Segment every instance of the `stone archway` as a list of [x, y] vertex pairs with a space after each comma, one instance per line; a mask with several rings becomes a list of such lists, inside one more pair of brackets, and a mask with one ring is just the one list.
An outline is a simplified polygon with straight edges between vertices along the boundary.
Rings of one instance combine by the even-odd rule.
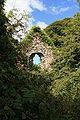
[[38, 52], [36, 53], [32, 53], [29, 58], [29, 64], [32, 68], [33, 64], [33, 59], [36, 54], [40, 57], [40, 67], [42, 63], [43, 64], [44, 59], [43, 61], [44, 58], [44, 55], [42, 53]]
[[32, 66], [33, 64], [33, 58], [35, 55], [36, 53], [40, 58], [40, 68], [42, 69], [46, 69], [50, 70], [51, 68], [51, 64], [53, 60], [53, 51], [51, 47], [52, 46], [50, 46], [46, 43], [42, 42], [40, 38], [36, 37], [32, 42], [29, 48], [27, 53], [26, 54], [28, 57], [28, 62], [29, 66]]
[[[39, 65], [41, 69], [44, 69], [42, 70], [46, 69], [51, 70], [51, 63], [52, 63], [54, 59], [53, 48], [48, 44], [44, 41], [43, 40], [41, 37], [40, 33], [38, 32], [34, 32], [33, 35], [33, 37], [31, 41], [29, 41], [31, 42], [27, 44], [27, 41], [25, 41], [25, 51], [23, 51], [24, 53], [27, 57], [27, 63], [29, 68], [31, 68], [33, 65], [33, 59], [36, 53], [40, 58], [40, 65]], [[46, 40], [47, 38], [47, 37], [43, 32], [44, 36], [46, 36]]]

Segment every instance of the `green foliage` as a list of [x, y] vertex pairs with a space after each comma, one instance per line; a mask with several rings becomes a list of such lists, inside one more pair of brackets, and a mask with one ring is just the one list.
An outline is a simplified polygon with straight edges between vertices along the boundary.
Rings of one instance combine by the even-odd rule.
[[[13, 68], [9, 66], [9, 64], [7, 65], [3, 63], [1, 64], [0, 65], [0, 72], [1, 70], [0, 79], [0, 102], [3, 104], [0, 104], [0, 119], [18, 119], [16, 120], [23, 119], [29, 119], [33, 120], [38, 119], [44, 119], [46, 120], [50, 110], [49, 103], [48, 103], [51, 99], [49, 93], [49, 87], [51, 84], [51, 80], [49, 79], [49, 75], [46, 73], [42, 73], [36, 72], [38, 73], [30, 72], [25, 72], [20, 71], [17, 69], [13, 67]], [[44, 106], [43, 108], [40, 106]], [[42, 115], [41, 113], [42, 111]], [[45, 113], [45, 117], [44, 115]]]
[[35, 33], [39, 33], [40, 35], [41, 40], [46, 43], [50, 46], [53, 46], [54, 45], [52, 41], [43, 30], [42, 30], [38, 27], [34, 27], [36, 26], [32, 27], [32, 28], [28, 35], [24, 38], [23, 43], [27, 42], [26, 43], [28, 44], [31, 43], [31, 42], [35, 36]]
[[8, 35], [8, 33], [6, 29], [7, 28], [5, 24], [6, 24], [8, 20], [5, 15], [4, 10], [4, 8], [5, 0], [0, 0], [0, 59], [2, 59], [3, 55], [5, 60], [6, 58], [11, 51], [13, 47], [12, 46], [10, 42], [11, 39], [10, 38]]
[[80, 31], [79, 27], [80, 29], [80, 21], [79, 23], [80, 19], [80, 15], [78, 12], [75, 16], [74, 14], [74, 18], [66, 18], [60, 21], [57, 21], [48, 26], [45, 30], [46, 34], [47, 33], [54, 43], [56, 47], [60, 47], [63, 46], [63, 43], [66, 42], [66, 39], [72, 37], [71, 35], [75, 36], [73, 37], [77, 36], [78, 38]]
[[[80, 15], [78, 12], [78, 14], [74, 16], [74, 18], [67, 20], [69, 19], [65, 19], [61, 21], [58, 22], [60, 22], [59, 25], [62, 24], [60, 31], [58, 31], [62, 33], [53, 32], [55, 31], [54, 29], [56, 28], [57, 30], [57, 27], [56, 23], [54, 23], [46, 29], [46, 33], [47, 32], [53, 29], [52, 33], [47, 33], [50, 35], [52, 35], [54, 33], [55, 35], [52, 36], [53, 42], [55, 43], [55, 39], [56, 39], [60, 42], [62, 40], [63, 40], [62, 45], [60, 44], [57, 45], [57, 42], [55, 45], [56, 47], [55, 51], [56, 55], [56, 58], [52, 65], [53, 67], [52, 74], [50, 75], [53, 75], [53, 80], [54, 82], [52, 84], [52, 93], [53, 95], [56, 99], [56, 109], [59, 116], [60, 114], [59, 120], [61, 119], [62, 120], [79, 120], [80, 116], [79, 111], [80, 113], [80, 107], [79, 109], [80, 103], [80, 84], [80, 28]], [[64, 25], [66, 23], [67, 26], [64, 27]], [[64, 23], [63, 25], [62, 22]], [[64, 33], [63, 35], [61, 34]], [[56, 38], [58, 37], [59, 39]], [[54, 27], [55, 25], [56, 27]], [[62, 29], [64, 28], [64, 30]], [[63, 33], [62, 31], [63, 30]]]
[[8, 16], [9, 21], [8, 22], [7, 29], [9, 33], [9, 35], [10, 33], [14, 40], [13, 41], [14, 45], [17, 40], [20, 41], [22, 40], [23, 36], [25, 36], [27, 33], [28, 29], [26, 28], [28, 28], [28, 24], [30, 20], [30, 17], [28, 13], [27, 15], [25, 11], [21, 12], [21, 11], [17, 9], [13, 9], [9, 11]]
[[[30, 33], [26, 36], [24, 40], [17, 48], [13, 46], [11, 42], [10, 42], [12, 39], [7, 32], [5, 24], [8, 19], [5, 16], [3, 8], [4, 6], [4, 0], [0, 0], [0, 53], [0, 119], [3, 120], [56, 120], [79, 120], [80, 118], [80, 14], [75, 15], [74, 18], [64, 19], [64, 20], [53, 23], [45, 29], [46, 33], [39, 28], [37, 27], [33, 27]], [[56, 57], [52, 64], [53, 69], [52, 70], [49, 74], [47, 70], [42, 71], [36, 66], [33, 67], [35, 68], [31, 71], [25, 71], [25, 69], [21, 70], [19, 68], [17, 65], [18, 62], [24, 67], [26, 64], [27, 59], [24, 56], [22, 49], [23, 45], [31, 43], [32, 40], [36, 32], [39, 32], [43, 42], [45, 42], [53, 46], [55, 43], [55, 49], [53, 49], [55, 53]], [[48, 33], [49, 37], [47, 35]]]

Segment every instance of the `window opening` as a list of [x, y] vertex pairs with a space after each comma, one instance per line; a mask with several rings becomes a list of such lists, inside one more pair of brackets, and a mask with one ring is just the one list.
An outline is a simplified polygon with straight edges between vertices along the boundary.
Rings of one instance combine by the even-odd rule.
[[39, 67], [40, 63], [40, 59], [39, 55], [35, 54], [35, 56], [33, 58], [33, 64], [38, 65]]

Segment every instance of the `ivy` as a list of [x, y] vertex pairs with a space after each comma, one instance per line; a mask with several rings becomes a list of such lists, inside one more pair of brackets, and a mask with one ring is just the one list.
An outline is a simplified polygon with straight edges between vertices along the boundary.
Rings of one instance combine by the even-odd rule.
[[41, 41], [46, 43], [50, 46], [53, 46], [54, 45], [52, 41], [47, 35], [45, 32], [46, 31], [41, 30], [39, 27], [34, 27], [36, 26], [32, 27], [31, 31], [30, 31], [26, 37], [24, 38], [22, 43], [24, 44], [26, 41], [29, 45], [34, 38], [35, 37], [35, 33], [37, 33], [37, 31], [40, 35], [40, 39], [43, 40]]
[[[80, 15], [79, 13], [72, 18], [67, 18], [61, 21], [57, 21], [53, 23], [45, 29], [45, 31], [40, 29], [39, 27], [33, 27], [30, 32], [24, 39], [22, 43], [20, 43], [18, 47], [13, 46], [11, 42], [11, 39], [8, 33], [7, 33], [5, 24], [7, 20], [7, 19], [4, 13], [4, 0], [0, 0], [0, 53], [0, 119], [3, 120], [51, 120], [55, 119], [58, 120], [79, 120], [80, 118]], [[53, 48], [54, 51], [56, 56], [55, 61], [53, 61], [52, 66], [52, 70], [50, 74], [46, 69], [45, 71], [41, 71], [39, 67], [34, 66], [34, 70], [33, 68], [32, 71], [21, 69], [17, 66], [17, 62], [20, 62], [24, 69], [27, 60], [24, 56], [22, 49], [25, 45], [29, 46], [35, 36], [36, 32], [40, 33], [41, 40], [51, 46], [55, 45], [55, 49]]]

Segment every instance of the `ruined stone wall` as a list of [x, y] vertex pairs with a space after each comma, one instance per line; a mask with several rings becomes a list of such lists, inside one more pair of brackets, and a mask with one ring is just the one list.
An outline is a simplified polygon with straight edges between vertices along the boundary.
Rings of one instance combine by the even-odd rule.
[[30, 48], [26, 48], [27, 50], [26, 51], [26, 55], [28, 58], [28, 62], [30, 65], [30, 59], [31, 59], [34, 57], [31, 58], [31, 55], [35, 56], [33, 55], [38, 54], [39, 55], [41, 60], [40, 62], [40, 66], [43, 70], [44, 69], [46, 68], [51, 69], [50, 63], [51, 65], [52, 62], [54, 57], [53, 56], [53, 51], [51, 47], [51, 45], [50, 47], [47, 43], [43, 42], [42, 41], [40, 37], [40, 34], [39, 33], [35, 33], [34, 37], [29, 47]]

